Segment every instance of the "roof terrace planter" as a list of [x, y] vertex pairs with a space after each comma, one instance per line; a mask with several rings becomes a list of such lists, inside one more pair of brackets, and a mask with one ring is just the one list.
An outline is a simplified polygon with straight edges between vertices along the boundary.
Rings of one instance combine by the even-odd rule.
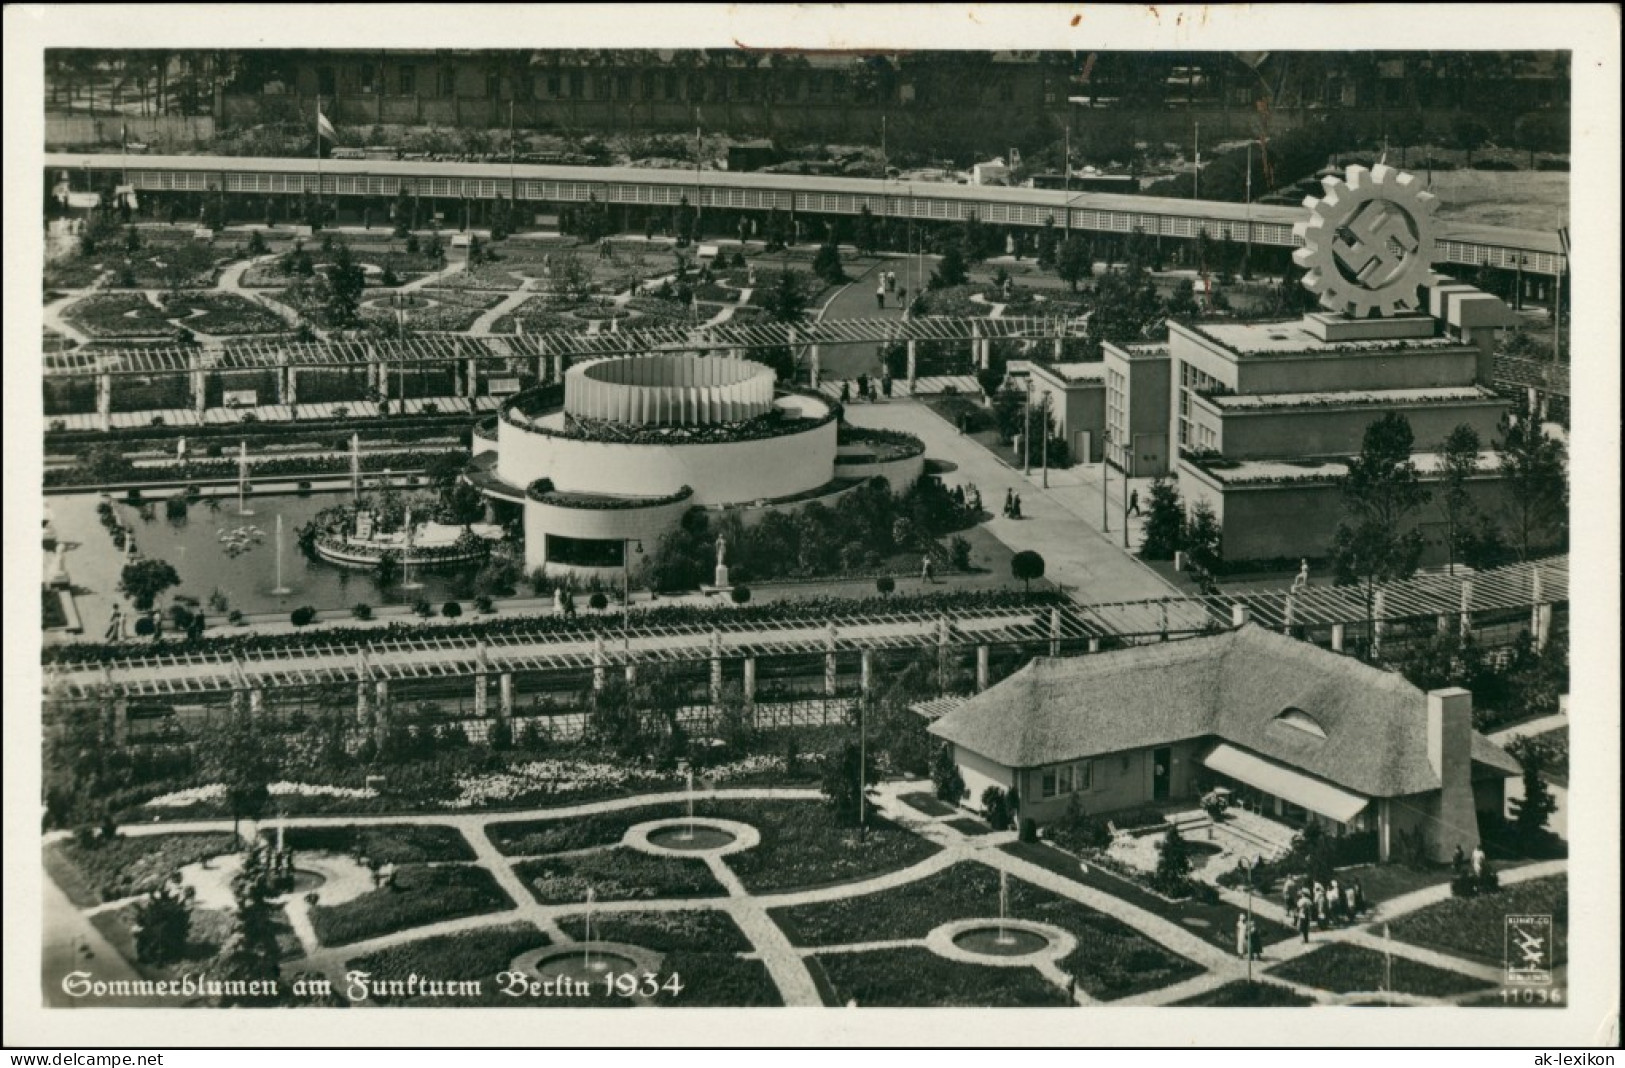
[[[644, 426], [576, 417], [567, 412], [561, 426], [545, 426], [536, 417], [558, 413], [563, 407], [560, 387], [553, 385], [517, 394], [504, 403], [500, 411], [501, 420], [528, 433], [558, 438], [614, 444], [668, 446], [695, 444], [723, 444], [764, 440], [803, 433], [823, 426], [838, 419], [840, 408], [817, 396], [825, 411], [817, 417], [793, 417], [777, 406], [757, 417], [739, 422], [665, 426]], [[778, 390], [779, 396], [797, 395], [794, 391]]]
[[1504, 402], [1494, 392], [1474, 386], [1439, 390], [1422, 389], [1408, 390], [1374, 390], [1296, 394], [1257, 394], [1239, 395], [1223, 389], [1202, 392], [1198, 395], [1212, 407], [1230, 414], [1246, 414], [1256, 411], [1269, 411], [1387, 407], [1399, 405], [1468, 405]]
[[531, 500], [556, 507], [581, 510], [630, 510], [663, 507], [684, 501], [693, 496], [693, 489], [686, 485], [671, 494], [649, 497], [615, 496], [568, 492], [556, 490], [551, 479], [541, 478], [530, 484], [525, 494]]
[[837, 455], [837, 463], [844, 465], [854, 465], [889, 462], [924, 455], [925, 445], [919, 438], [903, 432], [843, 425], [838, 430], [837, 447], [863, 446], [870, 450], [866, 453]]

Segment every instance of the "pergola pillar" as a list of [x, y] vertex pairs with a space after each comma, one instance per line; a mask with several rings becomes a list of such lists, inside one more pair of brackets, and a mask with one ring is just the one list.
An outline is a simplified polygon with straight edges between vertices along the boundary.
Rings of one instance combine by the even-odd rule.
[[389, 683], [387, 678], [379, 678], [375, 684], [375, 703], [376, 707], [375, 724], [375, 739], [381, 743], [388, 732], [391, 715], [389, 699]]
[[719, 706], [722, 698], [723, 672], [723, 665], [721, 653], [721, 636], [719, 631], [713, 629], [709, 638], [710, 650], [710, 701], [713, 707]]
[[479, 394], [478, 387], [478, 364], [474, 358], [469, 358], [466, 362], [466, 368], [465, 395], [471, 402], [477, 399]]
[[812, 345], [810, 351], [810, 384], [813, 389], [819, 388], [821, 378], [821, 364], [820, 349], [819, 345]]
[[207, 391], [206, 371], [202, 368], [202, 353], [198, 351], [191, 354], [189, 361], [190, 366], [189, 381], [192, 404], [194, 412], [201, 418], [206, 409]]
[[1059, 608], [1052, 606], [1049, 618], [1049, 633], [1050, 637], [1049, 648], [1049, 656], [1054, 657], [1059, 656], [1060, 652], [1061, 624], [1061, 616]]
[[1231, 605], [1231, 614], [1232, 626], [1239, 628], [1247, 623], [1250, 615], [1247, 605], [1237, 603]]
[[836, 649], [838, 634], [835, 624], [829, 624], [825, 641], [824, 688], [825, 695], [832, 698], [836, 693], [838, 677], [838, 665]]
[[865, 695], [869, 694], [872, 686], [873, 664], [873, 650], [866, 648], [861, 651], [860, 658], [860, 691]]
[[112, 378], [110, 373], [104, 372], [96, 375], [96, 392], [97, 410], [101, 429], [105, 432], [111, 430], [111, 400]]
[[474, 714], [477, 719], [484, 720], [487, 714], [488, 700], [488, 686], [489, 656], [487, 643], [482, 640], [476, 645], [476, 662], [474, 700]]
[[114, 745], [121, 747], [128, 743], [129, 729], [128, 699], [120, 694], [109, 699], [103, 704], [107, 710], [108, 724], [108, 733]]
[[594, 692], [602, 691], [606, 682], [606, 656], [603, 638], [601, 634], [595, 636], [595, 645], [593, 655], [593, 681], [592, 685]]
[[1530, 626], [1531, 636], [1535, 639], [1537, 646], [1542, 643], [1542, 636], [1540, 632], [1541, 620], [1540, 608], [1543, 601], [1543, 584], [1540, 570], [1537, 566], [1532, 569], [1531, 576], [1531, 607]]
[[1285, 598], [1283, 609], [1283, 632], [1289, 632], [1296, 624], [1296, 599], [1292, 593], [1288, 592]]
[[986, 690], [990, 683], [990, 648], [986, 643], [977, 645], [976, 652], [976, 688], [978, 692]]
[[1346, 641], [1345, 623], [1334, 623], [1331, 629], [1331, 647], [1333, 651], [1341, 653], [1344, 652]]
[[1089, 639], [1088, 648], [1089, 653], [1099, 653], [1101, 650], [1101, 637], [1092, 635]]
[[748, 657], [743, 660], [743, 678], [742, 685], [744, 700], [747, 707], [754, 709], [756, 692], [756, 658]]
[[947, 616], [939, 616], [937, 627], [938, 672], [940, 677], [945, 677], [947, 672], [949, 651], [950, 625]]
[[255, 686], [248, 689], [248, 702], [250, 719], [256, 723], [262, 720], [265, 712], [265, 695], [262, 687]]
[[1374, 658], [1379, 653], [1386, 626], [1384, 619], [1386, 612], [1386, 598], [1385, 591], [1379, 590], [1375, 594], [1373, 606], [1372, 620], [1371, 651]]
[[625, 682], [628, 688], [635, 686], [637, 677], [637, 667], [636, 663], [632, 661], [628, 661], [624, 667], [624, 676]]
[[911, 338], [906, 342], [907, 352], [907, 381], [912, 395], [917, 378], [917, 341]]
[[554, 353], [552, 356], [552, 363], [553, 369], [551, 381], [558, 382], [562, 382], [565, 370], [565, 363], [563, 353]]
[[502, 672], [499, 677], [499, 687], [498, 720], [502, 722], [509, 721], [513, 714], [514, 695], [513, 676], [512, 672]]
[[1459, 634], [1465, 640], [1471, 634], [1471, 618], [1473, 595], [1473, 584], [1471, 579], [1464, 579], [1461, 585], [1459, 615]]

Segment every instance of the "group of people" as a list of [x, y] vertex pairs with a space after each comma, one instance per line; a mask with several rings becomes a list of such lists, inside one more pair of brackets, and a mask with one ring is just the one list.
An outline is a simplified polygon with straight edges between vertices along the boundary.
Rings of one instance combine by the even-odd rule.
[[1022, 519], [1022, 507], [1021, 496], [1012, 489], [1007, 488], [1006, 496], [1002, 514], [1007, 518], [1016, 519]]
[[1238, 914], [1236, 924], [1236, 954], [1244, 959], [1262, 959], [1262, 937], [1257, 925], [1249, 914]]
[[907, 289], [898, 286], [895, 273], [889, 271], [879, 272], [876, 292], [877, 308], [884, 309], [886, 305], [886, 298], [888, 294], [894, 294], [897, 307], [907, 307]]
[[1305, 875], [1301, 881], [1296, 877], [1287, 877], [1282, 888], [1295, 926], [1304, 942], [1309, 941], [1309, 933], [1312, 927], [1324, 930], [1335, 924], [1341, 926], [1352, 922], [1367, 909], [1367, 905], [1360, 882], [1356, 879], [1342, 884], [1334, 877], [1324, 884]]
[[963, 485], [955, 485], [952, 491], [956, 506], [962, 511], [967, 511], [976, 517], [980, 517], [982, 506], [982, 499], [979, 490], [973, 482]]
[[560, 586], [554, 589], [553, 599], [555, 612], [569, 619], [575, 619], [577, 612], [573, 592], [568, 588]]
[[[892, 381], [889, 371], [883, 371], [878, 380], [865, 373], [860, 373], [855, 380], [857, 399], [872, 403], [877, 402], [882, 396], [890, 398], [892, 390]], [[850, 403], [853, 398], [852, 390], [853, 382], [842, 380], [840, 390], [840, 400], [843, 404]]]

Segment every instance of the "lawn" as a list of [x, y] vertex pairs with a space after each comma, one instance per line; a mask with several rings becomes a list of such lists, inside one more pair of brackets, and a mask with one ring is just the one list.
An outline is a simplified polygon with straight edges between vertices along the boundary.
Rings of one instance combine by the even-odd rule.
[[529, 1006], [570, 1003], [540, 999], [518, 998], [501, 994], [496, 979], [519, 954], [551, 944], [547, 936], [528, 923], [516, 923], [420, 940], [349, 960], [347, 970], [369, 972], [369, 982], [409, 979], [413, 975], [447, 981], [479, 980], [483, 992], [476, 996], [451, 995], [406, 997], [369, 997], [366, 1003], [418, 1007], [483, 1006]]
[[[453, 827], [430, 825], [399, 824], [393, 825], [292, 827], [284, 829], [285, 845], [292, 850], [326, 851], [354, 855], [383, 863], [402, 864], [475, 860], [476, 853], [459, 831]], [[274, 833], [268, 830], [263, 832], [268, 839]]]
[[547, 296], [537, 296], [528, 298], [514, 309], [497, 318], [491, 328], [494, 334], [514, 334], [522, 325], [524, 333], [538, 333], [550, 331], [569, 330], [584, 332], [587, 328], [587, 323], [566, 313], [575, 304], [557, 297]]
[[176, 328], [167, 321], [167, 314], [151, 303], [143, 293], [98, 293], [84, 298], [67, 307], [62, 314], [83, 331], [94, 337], [166, 337], [174, 334]]
[[514, 865], [514, 870], [541, 904], [571, 904], [583, 901], [589, 891], [604, 901], [725, 896], [725, 891], [702, 859], [656, 856], [618, 847], [600, 852], [525, 860]]
[[265, 334], [286, 332], [290, 328], [281, 316], [254, 302], [232, 293], [185, 291], [166, 303], [165, 313], [183, 321], [185, 327], [212, 335]]
[[[737, 956], [753, 947], [728, 914], [713, 910], [653, 913], [616, 913], [593, 918], [593, 940], [639, 946], [665, 954], [658, 972], [663, 979], [676, 973], [684, 987], [676, 996], [662, 990], [652, 1004], [674, 1007], [734, 1006], [749, 1007], [782, 1005], [779, 993], [764, 963]], [[560, 927], [573, 938], [582, 939], [587, 934], [583, 917], [560, 921]]]
[[1397, 939], [1501, 967], [1507, 959], [1506, 915], [1522, 914], [1553, 916], [1553, 964], [1560, 965], [1566, 962], [1568, 882], [1565, 874], [1505, 886], [1498, 893], [1472, 898], [1452, 898], [1407, 915], [1390, 924], [1390, 934]]
[[311, 907], [310, 916], [318, 938], [326, 946], [350, 944], [419, 925], [511, 908], [514, 904], [498, 886], [489, 871], [476, 867], [435, 867], [412, 865], [398, 869], [394, 888], [382, 888], [337, 905]]
[[[685, 815], [687, 810], [683, 802], [657, 805], [554, 819], [490, 823], [485, 826], [486, 834], [501, 853], [510, 856], [538, 855], [620, 843], [628, 828], [636, 824]], [[696, 814], [714, 815], [707, 807], [709, 801], [696, 804]]]
[[[132, 904], [119, 909], [100, 912], [91, 917], [91, 922], [121, 956], [144, 977], [158, 979], [179, 978], [209, 970], [233, 930], [233, 914], [227, 910], [192, 908], [186, 948], [180, 959], [160, 967], [138, 961], [135, 943], [137, 921], [136, 906]], [[274, 905], [271, 911], [271, 921], [282, 960], [287, 961], [302, 956], [302, 947], [281, 905]]]
[[991, 833], [992, 829], [985, 823], [977, 819], [969, 817], [959, 817], [945, 822], [946, 825], [964, 834], [972, 836], [979, 836]]
[[[978, 863], [961, 863], [930, 877], [882, 892], [772, 911], [772, 915], [794, 944], [816, 946], [925, 936], [934, 928], [954, 920], [999, 916], [999, 875], [994, 869]], [[1078, 947], [1058, 966], [1078, 976], [1081, 987], [1097, 1000], [1112, 1000], [1174, 983], [1201, 973], [1200, 968], [1112, 918], [1016, 878], [1009, 880], [1009, 916], [1048, 923], [1068, 930], [1078, 938]]]
[[866, 839], [860, 842], [856, 829], [838, 824], [831, 809], [821, 802], [760, 800], [721, 802], [705, 814], [738, 820], [757, 828], [761, 838], [757, 846], [724, 859], [748, 889], [758, 893], [802, 889], [854, 881], [914, 865], [939, 851], [940, 846], [878, 816], [869, 821]]
[[[1182, 926], [1192, 934], [1229, 952], [1234, 950], [1236, 920], [1245, 910], [1222, 901], [1210, 905], [1193, 899], [1176, 902], [1169, 901], [1096, 864], [1090, 864], [1085, 872], [1078, 858], [1050, 845], [1016, 842], [1000, 847], [1006, 852], [1030, 861], [1050, 871], [1112, 895]], [[1254, 920], [1263, 941], [1267, 943], [1294, 936], [1292, 930], [1255, 913]]]
[[46, 846], [46, 866], [54, 877], [60, 872], [69, 877], [56, 880], [74, 903], [84, 907], [156, 890], [179, 870], [191, 864], [234, 850], [235, 844], [231, 835], [224, 833], [123, 836], [87, 847], [68, 837]]
[[1173, 1003], [1175, 1007], [1293, 1007], [1315, 1004], [1314, 999], [1283, 986], [1261, 981], [1255, 982], [1233, 981], [1190, 998]]
[[[1377, 992], [1383, 989], [1385, 970], [1385, 954], [1369, 949], [1345, 943], [1329, 943], [1304, 955], [1268, 969], [1270, 975], [1338, 993]], [[1437, 968], [1395, 955], [1392, 959], [1393, 990], [1420, 996], [1445, 997], [1490, 989], [1492, 984], [1458, 973]]]
[[899, 795], [899, 800], [913, 809], [927, 816], [934, 817], [954, 814], [957, 810], [954, 806], [950, 805], [931, 794], [922, 792]]
[[1450, 871], [1447, 865], [1414, 868], [1397, 863], [1361, 865], [1340, 869], [1337, 873], [1340, 886], [1347, 885], [1349, 881], [1358, 881], [1367, 901], [1374, 905], [1427, 887], [1449, 882]]
[[522, 280], [506, 263], [488, 263], [468, 266], [464, 270], [445, 275], [435, 281], [433, 285], [425, 288], [430, 292], [443, 289], [458, 290], [491, 290], [512, 291], [521, 287]]
[[1069, 1004], [1065, 992], [1048, 982], [1034, 969], [971, 964], [949, 961], [924, 948], [906, 947], [859, 953], [826, 954], [808, 958], [807, 963], [828, 1005], [842, 1006], [854, 1001], [858, 1007], [957, 1007], [984, 1008], [1034, 1006], [1061, 1007]]

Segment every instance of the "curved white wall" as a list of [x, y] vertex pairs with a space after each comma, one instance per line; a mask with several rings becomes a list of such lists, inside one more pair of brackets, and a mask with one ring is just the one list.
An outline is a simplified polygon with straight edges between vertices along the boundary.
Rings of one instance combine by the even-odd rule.
[[527, 498], [524, 505], [525, 556], [527, 570], [548, 564], [551, 571], [579, 570], [584, 574], [605, 571], [599, 568], [575, 568], [570, 565], [549, 564], [546, 558], [546, 536], [550, 534], [580, 539], [613, 540], [636, 539], [642, 541], [646, 554], [653, 552], [662, 535], [675, 528], [694, 501], [689, 498], [645, 508], [589, 509], [564, 507]]
[[565, 410], [575, 417], [638, 425], [698, 425], [739, 422], [766, 414], [774, 404], [775, 373], [768, 367], [751, 361], [707, 357], [663, 356], [602, 359], [570, 369], [565, 376]]
[[837, 429], [834, 419], [802, 432], [749, 441], [698, 444], [621, 444], [534, 433], [501, 420], [498, 425], [499, 443], [498, 475], [513, 485], [527, 486], [540, 477], [550, 478], [559, 490], [623, 496], [652, 497], [670, 494], [687, 484], [695, 492], [688, 505], [732, 504], [793, 495], [824, 485], [833, 479]]

